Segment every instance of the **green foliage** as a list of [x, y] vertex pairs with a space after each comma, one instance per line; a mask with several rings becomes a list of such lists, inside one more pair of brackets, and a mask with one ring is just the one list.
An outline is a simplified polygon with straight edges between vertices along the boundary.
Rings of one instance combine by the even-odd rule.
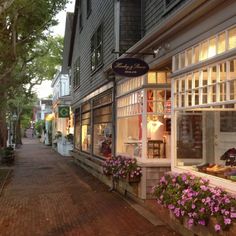
[[35, 124], [35, 128], [38, 134], [41, 135], [43, 130], [45, 127], [45, 121], [43, 120], [39, 120], [41, 121], [37, 121]]

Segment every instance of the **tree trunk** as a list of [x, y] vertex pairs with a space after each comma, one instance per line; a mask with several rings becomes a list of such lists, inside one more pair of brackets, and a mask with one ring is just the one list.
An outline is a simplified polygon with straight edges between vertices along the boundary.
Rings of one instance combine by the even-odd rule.
[[6, 117], [6, 112], [4, 104], [2, 107], [1, 105], [0, 114], [0, 149], [7, 146], [7, 132]]
[[22, 139], [21, 130], [21, 117], [20, 114], [16, 124], [16, 146], [18, 146], [22, 145], [22, 141], [21, 137]]

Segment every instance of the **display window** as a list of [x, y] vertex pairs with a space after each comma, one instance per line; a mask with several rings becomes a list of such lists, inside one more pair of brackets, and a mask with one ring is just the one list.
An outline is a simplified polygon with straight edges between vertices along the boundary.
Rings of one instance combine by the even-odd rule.
[[228, 51], [236, 48], [236, 26], [232, 26], [224, 31], [219, 33], [214, 36], [209, 38], [190, 48], [189, 48], [173, 57], [173, 70], [174, 72], [180, 70], [181, 70], [193, 65], [211, 58]]
[[[207, 175], [214, 184], [225, 183], [225, 186], [230, 189], [233, 185], [236, 178], [236, 83], [236, 57], [232, 57], [222, 61], [212, 64], [173, 78], [172, 85], [174, 92], [174, 111], [173, 116], [174, 126], [173, 138], [174, 142], [172, 147], [174, 156], [173, 162], [175, 171], [193, 171], [202, 175]], [[227, 30], [228, 35], [224, 33], [218, 35], [217, 38], [211, 37], [212, 41], [208, 41], [208, 44], [215, 45], [215, 42], [221, 43], [213, 46], [212, 55], [219, 50], [222, 51], [231, 49], [235, 46], [230, 46], [226, 47], [225, 40], [233, 45], [234, 39], [234, 28]]]
[[[170, 88], [159, 89], [157, 88], [148, 88], [148, 85], [137, 91], [129, 93], [123, 96], [119, 96], [117, 99], [117, 129], [116, 150], [117, 154], [120, 154], [138, 158], [143, 161], [147, 160], [157, 160], [170, 158], [170, 127], [171, 97]], [[159, 72], [149, 72], [144, 80], [148, 84], [158, 84], [156, 83], [164, 84], [168, 87], [167, 73]]]
[[140, 115], [134, 115], [136, 116], [118, 118], [117, 121], [117, 144], [116, 149], [119, 154], [122, 154], [134, 157], [141, 157], [142, 153], [142, 116]]
[[211, 111], [206, 111], [202, 110], [197, 112], [193, 111], [177, 112], [176, 149], [176, 165], [181, 168], [197, 171], [222, 178], [232, 180], [232, 178], [236, 178], [236, 124], [236, 105], [231, 105], [231, 106], [220, 111], [216, 108]]
[[93, 149], [93, 153], [94, 155], [106, 158], [110, 158], [112, 153], [112, 107], [113, 106], [109, 105], [94, 110], [94, 120]]
[[75, 118], [74, 120], [75, 124], [74, 122], [75, 127], [74, 138], [74, 147], [79, 150], [81, 149], [81, 126], [80, 113], [80, 109], [76, 109], [75, 112]]

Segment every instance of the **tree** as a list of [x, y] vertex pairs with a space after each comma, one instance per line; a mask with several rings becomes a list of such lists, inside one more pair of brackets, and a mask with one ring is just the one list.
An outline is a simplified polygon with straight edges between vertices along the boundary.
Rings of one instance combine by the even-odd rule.
[[14, 86], [9, 90], [8, 97], [8, 113], [17, 115], [16, 140], [16, 144], [21, 144], [21, 126], [23, 118], [29, 121], [32, 117], [30, 115], [35, 104], [37, 99], [35, 95], [32, 90], [34, 86], [40, 84], [44, 80], [51, 80], [56, 72], [56, 67], [61, 64], [62, 57], [63, 43], [63, 37], [52, 37], [50, 36], [43, 41], [41, 41], [37, 46], [37, 50], [33, 50], [30, 54], [32, 60], [26, 63], [24, 69], [19, 70], [16, 74], [15, 81], [20, 81], [19, 86]]
[[0, 113], [0, 147], [5, 146], [6, 144], [6, 116], [7, 102], [10, 90], [13, 89], [22, 84], [26, 84], [27, 81], [31, 82], [32, 77], [29, 73], [26, 77], [26, 72], [25, 70], [28, 64], [42, 52], [37, 52], [37, 46], [46, 39], [45, 32], [49, 27], [56, 24], [56, 22], [53, 18], [59, 11], [63, 9], [68, 0], [9, 0], [0, 0], [0, 76], [0, 85], [1, 83], [0, 92], [0, 104], [1, 108]]

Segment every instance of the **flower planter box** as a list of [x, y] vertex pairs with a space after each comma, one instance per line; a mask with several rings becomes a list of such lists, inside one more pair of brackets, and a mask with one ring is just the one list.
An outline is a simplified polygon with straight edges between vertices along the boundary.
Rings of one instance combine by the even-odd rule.
[[163, 221], [170, 225], [170, 227], [177, 231], [182, 235], [187, 236], [192, 236], [196, 235], [201, 236], [211, 236], [215, 235], [222, 236], [235, 236], [236, 234], [236, 224], [233, 224], [229, 230], [228, 231], [224, 231], [216, 232], [214, 228], [215, 224], [216, 224], [216, 220], [215, 218], [211, 218], [207, 226], [195, 225], [189, 226], [186, 219], [182, 220], [184, 221], [182, 222], [176, 218], [172, 211], [160, 204], [156, 203], [155, 209], [155, 213], [158, 214]]
[[140, 176], [136, 176], [132, 177], [129, 175], [127, 177], [127, 182], [131, 184], [134, 183], [139, 183], [141, 179], [141, 177]]

